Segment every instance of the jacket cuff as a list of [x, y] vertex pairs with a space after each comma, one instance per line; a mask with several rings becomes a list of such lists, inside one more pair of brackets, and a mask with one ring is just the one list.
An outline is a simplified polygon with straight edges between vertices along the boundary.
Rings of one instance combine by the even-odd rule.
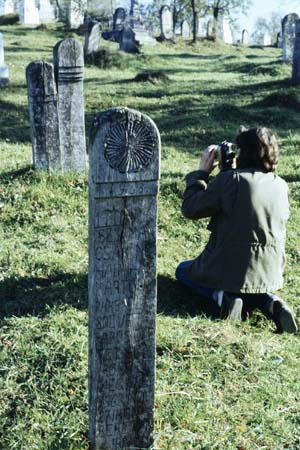
[[186, 182], [186, 186], [187, 188], [192, 186], [193, 185], [198, 185], [202, 187], [206, 187], [208, 183], [209, 175], [209, 173], [202, 170], [196, 170], [187, 174], [185, 178]]

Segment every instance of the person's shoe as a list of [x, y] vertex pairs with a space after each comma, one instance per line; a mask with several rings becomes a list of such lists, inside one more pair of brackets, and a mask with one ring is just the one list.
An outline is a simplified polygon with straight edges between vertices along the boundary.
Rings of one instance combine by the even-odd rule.
[[276, 298], [273, 302], [273, 320], [277, 328], [276, 331], [279, 333], [287, 332], [290, 333], [296, 333], [298, 328], [294, 318], [292, 312], [288, 306], [280, 299]]
[[243, 303], [242, 299], [231, 294], [228, 294], [224, 292], [223, 295], [222, 303], [221, 307], [220, 316], [221, 319], [236, 320], [241, 320], [242, 318], [242, 313]]

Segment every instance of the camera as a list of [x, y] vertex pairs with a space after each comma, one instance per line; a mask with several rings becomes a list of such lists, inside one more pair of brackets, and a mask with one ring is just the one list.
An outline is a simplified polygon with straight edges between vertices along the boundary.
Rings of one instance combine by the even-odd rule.
[[216, 159], [218, 159], [219, 163], [220, 170], [223, 171], [232, 169], [232, 162], [235, 157], [236, 157], [236, 153], [233, 148], [235, 145], [225, 140], [221, 143], [222, 144], [217, 146], [216, 154], [217, 153]]

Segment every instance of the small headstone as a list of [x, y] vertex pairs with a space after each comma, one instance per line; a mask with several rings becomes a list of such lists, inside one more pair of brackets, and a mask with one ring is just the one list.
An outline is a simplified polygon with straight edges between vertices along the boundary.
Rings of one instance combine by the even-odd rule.
[[[197, 36], [202, 37], [206, 37], [206, 19], [202, 17], [199, 17], [197, 24]], [[191, 26], [190, 28], [190, 34], [191, 32]]]
[[33, 152], [33, 163], [34, 169], [41, 170], [60, 170], [60, 157], [59, 130], [57, 106], [57, 98], [54, 77], [54, 72], [53, 65], [42, 61], [37, 61], [27, 65], [26, 73], [28, 96]]
[[50, 23], [54, 23], [56, 20], [56, 8], [51, 4], [50, 0], [40, 0], [39, 13], [40, 23], [46, 23], [44, 24]]
[[119, 45], [119, 49], [127, 53], [138, 53], [139, 51], [139, 45], [137, 41], [135, 39], [135, 34], [133, 30], [129, 27], [124, 27], [122, 31], [119, 33], [121, 33], [121, 37]]
[[187, 20], [183, 20], [181, 24], [181, 34], [184, 39], [188, 39], [190, 36], [190, 26]]
[[91, 450], [123, 450], [152, 448], [155, 368], [156, 267], [156, 230], [160, 148], [159, 132], [150, 118], [136, 111], [125, 108], [111, 108], [95, 118], [90, 140], [89, 199], [89, 438]]
[[0, 86], [4, 86], [8, 84], [9, 79], [9, 75], [8, 66], [5, 64], [4, 59], [4, 50], [3, 39], [3, 35], [4, 34], [0, 33]]
[[79, 2], [76, 0], [70, 0], [67, 20], [68, 24], [71, 29], [77, 29], [81, 26], [80, 25], [84, 23], [84, 12], [85, 14], [87, 4], [87, 0], [83, 0]]
[[282, 58], [284, 62], [292, 62], [293, 58], [294, 47], [295, 39], [295, 34], [296, 22], [299, 18], [297, 14], [293, 13], [285, 16], [282, 21]]
[[161, 39], [164, 40], [171, 40], [174, 38], [173, 27], [173, 16], [169, 6], [163, 6], [160, 10], [160, 19], [161, 35]]
[[242, 44], [247, 45], [249, 44], [249, 34], [248, 30], [244, 29], [242, 32]]
[[210, 18], [207, 23], [206, 31], [206, 35], [208, 38], [212, 36], [213, 32], [213, 22]]
[[85, 39], [84, 52], [87, 56], [88, 55], [98, 52], [100, 48], [101, 32], [101, 26], [99, 22], [93, 20], [88, 22], [85, 34]]
[[265, 46], [270, 46], [271, 44], [271, 37], [269, 33], [265, 33], [264, 35], [263, 44]]
[[60, 141], [61, 163], [62, 171], [85, 171], [85, 133], [84, 110], [83, 81], [83, 71], [84, 67], [83, 50], [82, 46], [78, 41], [68, 38], [57, 43], [54, 49], [54, 64], [58, 95], [58, 112], [60, 131]]
[[294, 50], [293, 57], [292, 78], [292, 82], [295, 86], [300, 84], [300, 20], [296, 21], [295, 37]]
[[113, 30], [115, 31], [119, 31], [123, 29], [125, 24], [126, 16], [126, 12], [124, 8], [123, 8], [120, 7], [115, 10], [113, 18]]
[[231, 44], [233, 44], [233, 38], [231, 28], [230, 26], [230, 22], [228, 17], [223, 17], [222, 30], [222, 35], [221, 37], [224, 43]]
[[35, 26], [40, 24], [39, 13], [39, 12], [35, 4], [35, 0], [23, 0], [23, 1], [20, 5], [20, 20], [24, 25], [31, 26]]

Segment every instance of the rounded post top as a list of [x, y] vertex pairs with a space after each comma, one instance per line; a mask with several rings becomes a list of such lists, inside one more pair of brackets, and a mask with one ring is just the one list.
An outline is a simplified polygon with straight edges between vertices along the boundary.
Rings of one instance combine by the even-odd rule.
[[84, 65], [83, 47], [80, 42], [74, 39], [70, 38], [65, 38], [57, 43], [54, 47], [53, 51], [54, 55], [54, 65], [62, 67], [83, 67]]
[[146, 115], [138, 111], [124, 107], [110, 108], [104, 112], [96, 115], [93, 122], [90, 135], [90, 172], [95, 174], [97, 182], [108, 182], [116, 180], [122, 181], [129, 180], [154, 180], [159, 178], [160, 144], [160, 137], [159, 132], [154, 122]]

